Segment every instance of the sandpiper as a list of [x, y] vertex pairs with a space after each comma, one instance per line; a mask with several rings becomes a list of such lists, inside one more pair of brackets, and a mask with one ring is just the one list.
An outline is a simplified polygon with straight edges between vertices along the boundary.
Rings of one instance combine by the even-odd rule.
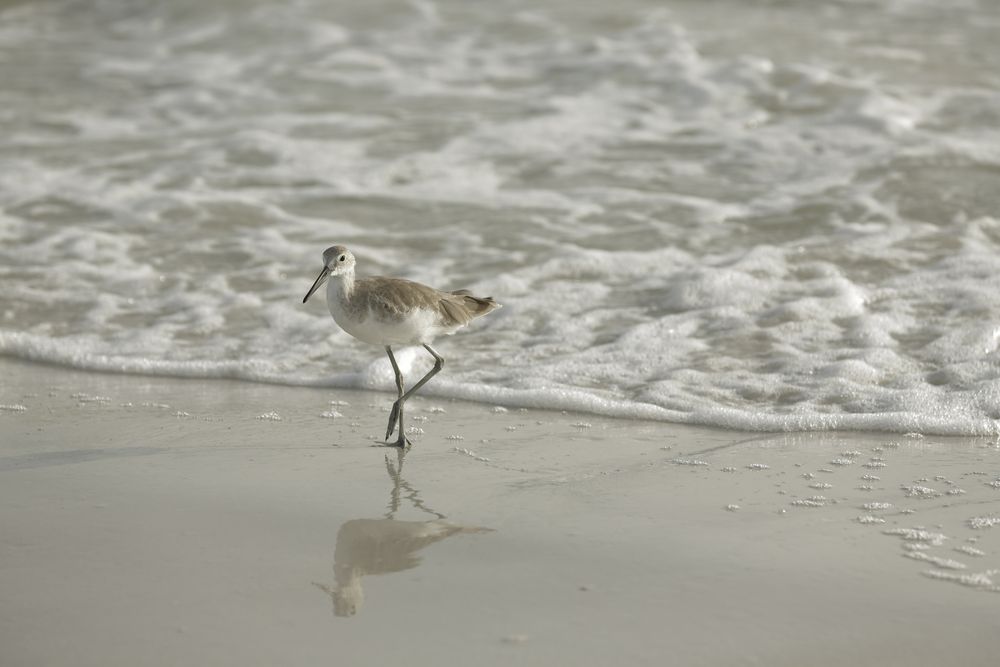
[[[475, 319], [502, 306], [491, 298], [474, 297], [468, 290], [442, 291], [406, 279], [379, 277], [355, 278], [355, 257], [344, 245], [334, 245], [323, 252], [324, 267], [304, 298], [303, 304], [327, 281], [327, 304], [333, 319], [344, 331], [363, 342], [384, 346], [394, 372], [398, 394], [390, 412], [385, 439], [387, 443], [394, 429], [398, 428], [398, 438], [393, 444], [398, 447], [410, 446], [403, 427], [403, 408], [406, 400], [443, 368], [444, 360], [430, 345], [437, 335], [451, 335]], [[393, 355], [392, 345], [422, 345], [435, 359], [434, 367], [404, 394], [403, 376]]]

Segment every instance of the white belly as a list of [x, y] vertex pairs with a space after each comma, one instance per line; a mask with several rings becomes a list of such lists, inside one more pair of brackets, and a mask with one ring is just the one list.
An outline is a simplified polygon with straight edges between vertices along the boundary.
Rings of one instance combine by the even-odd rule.
[[458, 327], [443, 328], [440, 324], [440, 317], [436, 312], [420, 309], [415, 310], [403, 317], [388, 317], [371, 309], [366, 309], [359, 312], [346, 310], [339, 299], [339, 290], [330, 289], [327, 295], [328, 306], [333, 319], [345, 332], [364, 342], [375, 345], [411, 345], [431, 343], [437, 335], [454, 333]]

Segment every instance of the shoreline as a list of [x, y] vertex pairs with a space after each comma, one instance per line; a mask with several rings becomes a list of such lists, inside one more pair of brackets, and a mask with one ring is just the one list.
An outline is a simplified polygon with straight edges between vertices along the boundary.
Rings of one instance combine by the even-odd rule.
[[[553, 395], [547, 390], [503, 388], [494, 390], [495, 394], [487, 396], [482, 386], [458, 384], [443, 376], [423, 389], [420, 399], [462, 402], [487, 406], [501, 406], [511, 410], [531, 410], [575, 413], [596, 418], [635, 421], [761, 434], [855, 433], [904, 437], [915, 433], [924, 436], [950, 438], [979, 438], [1000, 442], [1000, 421], [983, 417], [970, 434], [967, 426], [958, 426], [941, 417], [917, 416], [894, 412], [873, 413], [757, 414], [750, 417], [748, 412], [740, 408], [722, 407], [714, 409], [711, 416], [674, 410], [653, 403], [635, 402], [590, 394], [580, 390], [564, 389]], [[246, 370], [225, 375], [169, 370], [155, 374], [142, 369], [143, 360], [130, 360], [134, 367], [123, 369], [121, 359], [113, 365], [85, 367], [44, 358], [25, 357], [0, 353], [0, 364], [23, 364], [47, 367], [65, 372], [171, 380], [244, 383], [283, 388], [389, 393], [395, 390], [390, 368], [385, 360], [377, 356], [372, 359], [365, 371], [352, 374], [349, 381], [280, 380], [270, 377], [254, 377]], [[787, 420], [794, 416], [796, 423], [809, 424], [808, 428], [792, 428]], [[901, 418], [909, 425], [906, 429], [898, 428]], [[384, 369], [373, 371], [379, 362], [384, 362]]]
[[259, 664], [320, 662], [437, 664], [473, 657], [484, 664], [606, 664], [614, 660], [637, 664], [932, 664], [945, 659], [980, 666], [995, 661], [1000, 553], [1000, 451], [993, 440], [855, 432], [756, 433], [537, 410], [511, 409], [417, 395], [407, 407], [407, 425], [423, 429], [402, 463], [381, 442], [392, 393], [279, 386], [222, 379], [218, 382], [89, 372], [3, 359], [0, 405], [24, 405], [25, 411], [0, 409], [0, 659], [10, 665]]

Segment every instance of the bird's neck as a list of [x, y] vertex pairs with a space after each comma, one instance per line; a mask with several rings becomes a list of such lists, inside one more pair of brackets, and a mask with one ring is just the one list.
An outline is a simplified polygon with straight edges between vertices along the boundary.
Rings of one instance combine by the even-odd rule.
[[328, 289], [328, 293], [329, 297], [334, 298], [342, 302], [348, 302], [354, 290], [355, 282], [355, 275], [353, 270], [340, 274], [331, 276], [329, 280]]

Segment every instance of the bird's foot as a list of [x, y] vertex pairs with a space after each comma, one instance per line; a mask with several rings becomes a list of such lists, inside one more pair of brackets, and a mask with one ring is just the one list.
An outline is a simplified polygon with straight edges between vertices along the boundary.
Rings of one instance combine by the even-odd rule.
[[390, 444], [390, 446], [396, 447], [401, 449], [407, 451], [412, 447], [412, 443], [401, 431], [396, 441]]

